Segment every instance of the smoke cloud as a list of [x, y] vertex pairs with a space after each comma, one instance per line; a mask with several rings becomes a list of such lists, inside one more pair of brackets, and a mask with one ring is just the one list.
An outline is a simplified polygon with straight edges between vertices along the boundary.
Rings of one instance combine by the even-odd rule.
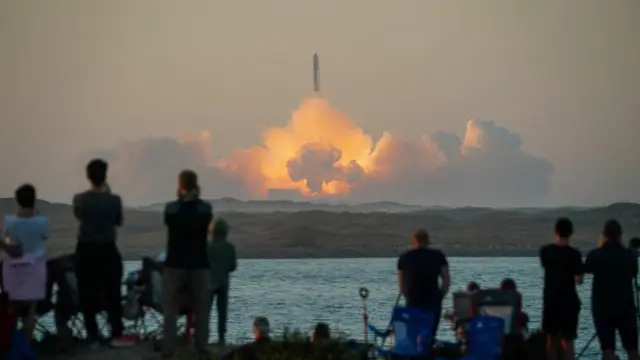
[[330, 198], [356, 202], [373, 201], [395, 201], [414, 204], [462, 206], [466, 205], [501, 206], [542, 204], [549, 190], [553, 168], [550, 162], [524, 152], [520, 136], [489, 120], [468, 120], [463, 138], [455, 134], [442, 132], [424, 136], [417, 142], [409, 142], [385, 131], [376, 142], [344, 113], [333, 108], [322, 98], [314, 97], [303, 102], [286, 126], [270, 128], [263, 135], [263, 144], [245, 149], [238, 149], [225, 159], [214, 163], [210, 157], [211, 138], [207, 132], [183, 139], [145, 139], [124, 142], [105, 154], [112, 164], [111, 177], [112, 186], [130, 200], [139, 203], [166, 200], [174, 192], [178, 171], [187, 168], [197, 171], [205, 195], [215, 197], [226, 196], [263, 199], [274, 193], [289, 193], [301, 198], [320, 199]]

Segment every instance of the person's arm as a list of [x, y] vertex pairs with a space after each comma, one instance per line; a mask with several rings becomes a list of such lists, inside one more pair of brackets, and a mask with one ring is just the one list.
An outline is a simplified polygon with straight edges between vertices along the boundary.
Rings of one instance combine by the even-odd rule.
[[448, 262], [445, 255], [441, 253], [442, 256], [440, 262], [441, 262], [440, 271], [440, 276], [442, 280], [442, 297], [444, 298], [448, 293], [450, 289], [451, 283], [450, 272], [448, 264]]
[[120, 196], [115, 195], [116, 203], [116, 226], [120, 227], [121, 226], [122, 226], [124, 221], [123, 212], [123, 205], [122, 200]]
[[41, 231], [41, 235], [43, 240], [44, 241], [48, 239], [50, 235], [50, 229], [48, 220], [46, 217], [42, 217]]
[[583, 262], [581, 253], [579, 251], [576, 253], [575, 264], [575, 280], [578, 285], [582, 285], [583, 284], [584, 264]]
[[631, 251], [630, 250], [631, 256], [631, 274], [634, 279], [637, 279], [638, 271], [638, 263], [637, 254], [635, 250]]
[[168, 227], [170, 227], [174, 225], [176, 220], [177, 214], [180, 208], [180, 202], [178, 201], [173, 201], [175, 202], [171, 202], [166, 205], [163, 214], [163, 220], [164, 224]]
[[72, 204], [74, 217], [78, 220], [82, 220], [81, 217], [81, 200], [82, 194], [76, 194], [73, 199]]
[[539, 251], [539, 258], [541, 267], [546, 268], [546, 253], [545, 249], [547, 248], [546, 245], [544, 246], [542, 246]]
[[403, 275], [404, 265], [405, 259], [404, 261], [404, 256], [400, 256], [397, 263], [397, 274], [399, 291], [402, 296], [406, 296], [404, 283], [403, 282]]
[[234, 272], [237, 268], [237, 258], [236, 253], [235, 246], [231, 244], [230, 247], [231, 265], [229, 272]]

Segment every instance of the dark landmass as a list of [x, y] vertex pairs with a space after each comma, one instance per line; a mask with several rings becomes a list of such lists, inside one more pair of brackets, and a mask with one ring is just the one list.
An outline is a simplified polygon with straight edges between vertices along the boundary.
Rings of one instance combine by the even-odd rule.
[[[510, 209], [468, 208], [422, 208], [417, 210], [393, 211], [372, 210], [379, 206], [402, 208], [402, 204], [382, 203], [357, 205], [338, 205], [266, 201], [242, 202], [236, 200], [222, 199], [214, 201], [214, 205], [237, 202], [244, 208], [250, 208], [249, 203], [255, 208], [275, 208], [280, 204], [289, 211], [240, 211], [232, 206], [218, 206], [216, 215], [226, 218], [232, 227], [231, 241], [235, 243], [241, 258], [335, 258], [358, 257], [394, 257], [408, 246], [411, 234], [417, 228], [426, 227], [432, 235], [433, 242], [450, 256], [536, 256], [539, 246], [553, 240], [553, 224], [558, 217], [567, 216], [572, 219], [576, 228], [574, 244], [584, 252], [596, 246], [600, 228], [607, 219], [616, 218], [623, 224], [626, 242], [631, 236], [640, 236], [640, 204], [619, 203], [597, 208]], [[121, 230], [119, 244], [124, 256], [130, 260], [136, 260], [145, 255], [155, 255], [163, 251], [165, 244], [165, 234], [160, 212], [151, 209], [126, 209], [126, 223]], [[49, 217], [53, 233], [48, 245], [50, 253], [63, 253], [73, 251], [77, 225], [69, 205], [43, 202], [38, 203], [39, 211]], [[12, 199], [0, 199], [0, 213], [11, 213], [16, 208]], [[315, 206], [330, 207], [330, 211], [316, 210]], [[351, 206], [349, 211], [339, 211], [340, 206]], [[312, 210], [306, 210], [307, 204]], [[300, 210], [291, 211], [295, 207]]]

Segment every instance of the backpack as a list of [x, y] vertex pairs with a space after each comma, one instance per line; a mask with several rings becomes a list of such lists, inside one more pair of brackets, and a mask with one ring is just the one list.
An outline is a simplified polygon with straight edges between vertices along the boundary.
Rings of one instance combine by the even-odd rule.
[[15, 316], [10, 306], [8, 294], [5, 290], [0, 293], [0, 352], [8, 351], [10, 346], [10, 340], [15, 329]]

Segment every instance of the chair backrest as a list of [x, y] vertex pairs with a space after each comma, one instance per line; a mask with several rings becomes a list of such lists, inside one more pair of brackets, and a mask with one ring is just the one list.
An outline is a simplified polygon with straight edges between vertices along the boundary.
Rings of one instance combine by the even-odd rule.
[[77, 279], [72, 256], [64, 256], [55, 259], [55, 278], [58, 289], [55, 307], [69, 313], [76, 313], [80, 308]]
[[485, 357], [491, 357], [500, 355], [502, 347], [502, 342], [504, 334], [504, 319], [500, 317], [488, 316], [479, 315], [473, 318], [469, 324], [467, 335], [467, 345], [469, 353], [476, 356], [481, 355]]
[[503, 318], [504, 324], [503, 334], [511, 334], [516, 335], [521, 333], [519, 317], [520, 317], [522, 300], [521, 295], [517, 292], [498, 289], [483, 289], [474, 294], [477, 312], [476, 315], [487, 316], [494, 316]]
[[435, 317], [433, 313], [419, 309], [408, 307], [399, 307], [394, 308], [391, 321], [392, 329], [394, 336], [394, 343], [391, 349], [392, 354], [403, 356], [424, 356], [430, 353], [432, 343], [433, 329]]
[[475, 298], [475, 292], [460, 291], [452, 293], [453, 307], [453, 313], [456, 319], [461, 320], [465, 320], [470, 319], [476, 315], [477, 311]]
[[141, 281], [144, 285], [144, 289], [141, 295], [141, 300], [143, 304], [152, 308], [157, 311], [162, 313], [162, 283], [163, 263], [149, 257], [144, 257], [142, 260], [142, 264]]

